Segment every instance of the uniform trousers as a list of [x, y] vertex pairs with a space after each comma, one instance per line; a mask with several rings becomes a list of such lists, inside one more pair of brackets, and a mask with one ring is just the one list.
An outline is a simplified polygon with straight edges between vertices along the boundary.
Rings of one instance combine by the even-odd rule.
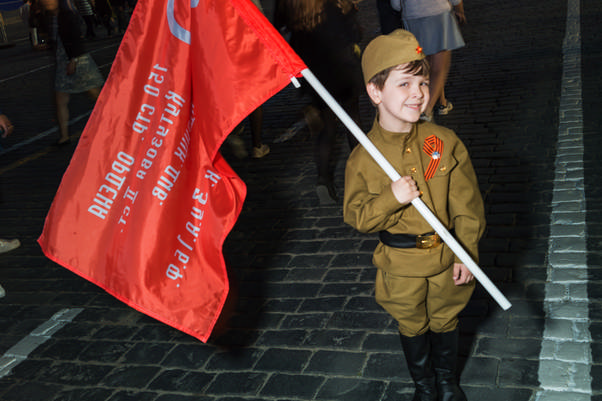
[[453, 280], [453, 265], [437, 275], [427, 277], [416, 277], [398, 276], [378, 268], [375, 286], [375, 295], [377, 303], [383, 307], [392, 317], [398, 321], [400, 333], [405, 336], [412, 337], [423, 334], [429, 330], [438, 333], [442, 333], [455, 330], [458, 324], [458, 315], [466, 306], [473, 292], [475, 285], [475, 280], [465, 285], [456, 286]]

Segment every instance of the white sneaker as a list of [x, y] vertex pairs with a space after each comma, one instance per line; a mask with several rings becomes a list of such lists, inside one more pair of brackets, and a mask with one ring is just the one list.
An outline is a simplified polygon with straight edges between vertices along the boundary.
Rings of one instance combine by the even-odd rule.
[[269, 145], [263, 144], [259, 147], [254, 147], [252, 153], [252, 157], [255, 158], [261, 158], [267, 155], [270, 151]]
[[17, 248], [21, 245], [19, 239], [14, 239], [10, 240], [0, 239], [0, 253], [5, 253], [13, 250]]
[[453, 104], [449, 101], [446, 102], [448, 103], [444, 106], [442, 105], [438, 105], [438, 107], [436, 109], [437, 114], [440, 115], [448, 115], [449, 112], [453, 110]]
[[0, 298], [4, 297], [6, 294], [6, 293], [3, 287], [0, 284]]
[[245, 147], [245, 144], [242, 138], [236, 134], [230, 134], [226, 139], [230, 146], [235, 156], [239, 159], [243, 159], [248, 157], [248, 153]]

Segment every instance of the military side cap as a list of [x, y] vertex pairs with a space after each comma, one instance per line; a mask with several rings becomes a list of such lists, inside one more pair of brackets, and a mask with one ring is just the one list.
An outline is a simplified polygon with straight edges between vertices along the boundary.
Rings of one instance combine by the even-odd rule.
[[397, 29], [389, 34], [376, 37], [368, 44], [364, 51], [361, 62], [364, 80], [366, 84], [378, 73], [388, 68], [407, 63], [416, 60], [423, 60], [425, 56], [423, 51], [414, 35], [407, 30]]

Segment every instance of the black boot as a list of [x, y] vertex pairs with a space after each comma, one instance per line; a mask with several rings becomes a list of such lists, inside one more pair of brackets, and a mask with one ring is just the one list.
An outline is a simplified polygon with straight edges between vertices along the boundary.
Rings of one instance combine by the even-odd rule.
[[400, 334], [402, 347], [411, 376], [415, 384], [416, 390], [412, 401], [437, 401], [437, 391], [435, 381], [435, 373], [432, 368], [430, 354], [431, 348], [429, 334], [428, 332], [425, 334], [413, 337], [408, 337]]
[[444, 333], [437, 333], [431, 332], [432, 346], [432, 359], [433, 365], [436, 375], [437, 386], [439, 395], [438, 401], [465, 401], [467, 400], [465, 395], [459, 386], [458, 382], [457, 365], [458, 343], [458, 328], [453, 331]]

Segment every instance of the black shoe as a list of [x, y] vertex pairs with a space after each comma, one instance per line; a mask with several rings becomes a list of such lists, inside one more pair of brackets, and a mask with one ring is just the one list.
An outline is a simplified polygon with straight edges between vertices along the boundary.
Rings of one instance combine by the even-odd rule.
[[319, 179], [316, 188], [316, 192], [318, 196], [320, 204], [325, 206], [330, 205], [335, 205], [339, 202], [339, 198], [336, 192], [336, 189], [332, 181], [323, 179]]
[[431, 332], [432, 346], [432, 358], [439, 395], [438, 401], [467, 401], [466, 397], [459, 385], [457, 367], [458, 341], [458, 328], [453, 331], [444, 333], [437, 333]]
[[400, 334], [402, 348], [405, 355], [407, 365], [416, 388], [413, 401], [437, 401], [437, 389], [435, 379], [435, 373], [431, 365], [431, 343], [428, 333], [413, 337], [408, 337]]
[[54, 145], [58, 147], [62, 147], [70, 144], [71, 143], [71, 139], [69, 138], [65, 139], [58, 139], [55, 143]]

